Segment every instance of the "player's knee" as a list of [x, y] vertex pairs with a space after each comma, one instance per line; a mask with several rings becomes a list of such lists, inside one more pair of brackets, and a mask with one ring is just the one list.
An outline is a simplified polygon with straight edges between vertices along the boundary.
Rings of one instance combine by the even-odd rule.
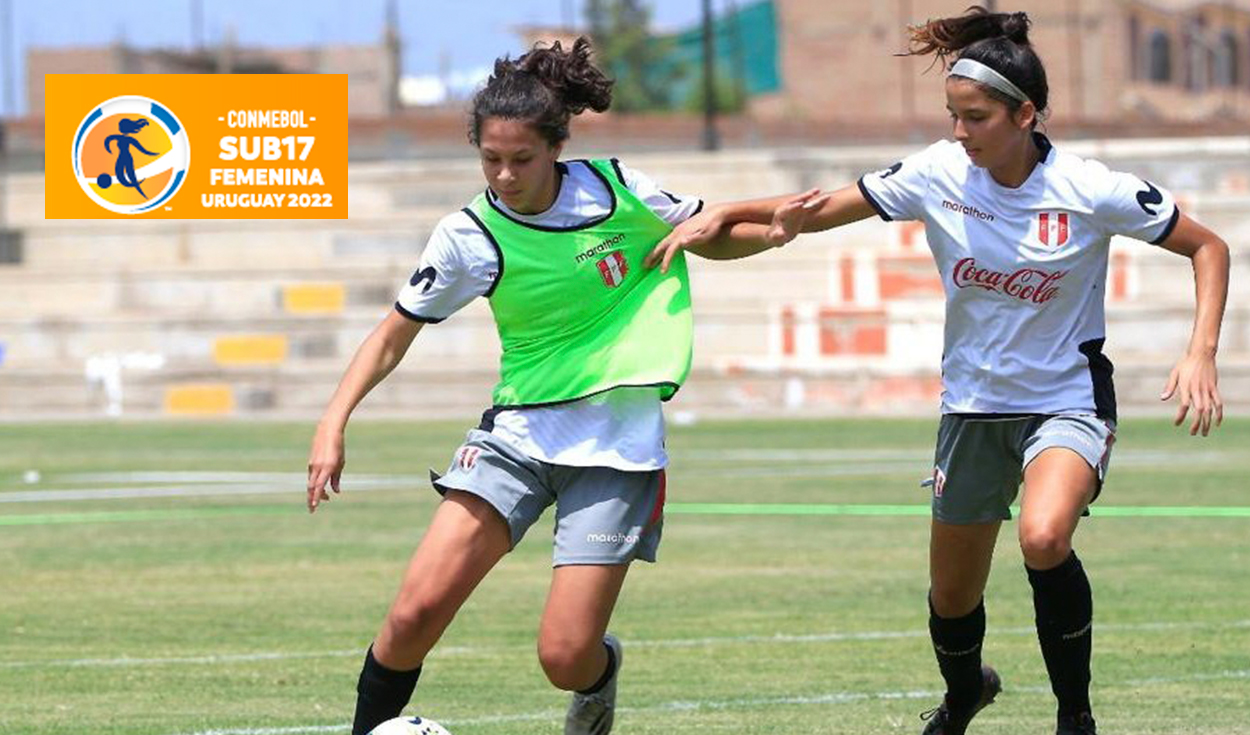
[[389, 637], [399, 643], [404, 643], [433, 634], [435, 639], [455, 614], [455, 607], [436, 600], [420, 599], [399, 600], [389, 612], [385, 624]]
[[1071, 552], [1071, 540], [1068, 534], [1061, 529], [1043, 524], [1021, 526], [1019, 539], [1025, 562], [1030, 567], [1036, 569], [1049, 569], [1063, 562]]
[[940, 618], [958, 618], [967, 615], [973, 611], [981, 601], [983, 594], [983, 590], [964, 589], [956, 587], [944, 588], [938, 584], [930, 589], [930, 603], [933, 610]]
[[540, 639], [538, 647], [538, 655], [543, 671], [553, 686], [565, 690], [574, 690], [584, 688], [588, 685], [587, 678], [588, 660], [592, 659], [596, 644], [602, 648], [602, 642], [582, 642], [568, 637], [545, 637]]

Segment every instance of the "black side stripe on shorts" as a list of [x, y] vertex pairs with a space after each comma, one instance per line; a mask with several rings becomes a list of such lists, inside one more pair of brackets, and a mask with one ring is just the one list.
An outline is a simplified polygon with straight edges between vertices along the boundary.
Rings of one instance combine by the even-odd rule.
[[1112, 377], [1114, 370], [1112, 363], [1102, 352], [1106, 338], [1098, 338], [1081, 343], [1078, 349], [1087, 359], [1091, 378], [1096, 415], [1100, 419], [1116, 420], [1117, 414], [1115, 391]]
[[480, 423], [478, 427], [481, 431], [489, 433], [493, 431], [495, 424], [495, 420], [497, 416], [503, 409], [497, 406], [492, 406], [483, 413]]

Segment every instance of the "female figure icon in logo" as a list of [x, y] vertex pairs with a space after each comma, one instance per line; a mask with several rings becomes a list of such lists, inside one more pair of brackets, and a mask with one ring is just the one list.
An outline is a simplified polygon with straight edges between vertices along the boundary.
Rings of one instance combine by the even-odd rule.
[[[141, 190], [142, 181], [137, 180], [133, 156], [130, 151], [131, 145], [146, 155], [153, 156], [159, 155], [145, 149], [138, 140], [130, 136], [148, 125], [149, 121], [145, 119], [122, 119], [119, 124], [119, 134], [112, 135], [105, 139], [105, 151], [111, 153], [110, 145], [115, 140], [118, 145], [118, 156], [115, 166], [116, 179], [122, 186], [135, 188], [145, 199], [149, 197]], [[107, 188], [113, 183], [108, 174], [102, 174], [96, 179], [100, 188]]]

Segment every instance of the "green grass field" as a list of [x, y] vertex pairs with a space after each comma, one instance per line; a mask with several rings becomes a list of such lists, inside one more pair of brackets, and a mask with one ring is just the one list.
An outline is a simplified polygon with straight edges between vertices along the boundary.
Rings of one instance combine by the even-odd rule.
[[[311, 425], [223, 423], [0, 426], [0, 732], [4, 735], [274, 735], [346, 732], [360, 661], [435, 504], [424, 470], [444, 467], [466, 427], [455, 424], [359, 423], [350, 428], [345, 493], [311, 518], [303, 508], [303, 473]], [[937, 704], [941, 686], [926, 630], [927, 495], [917, 484], [929, 471], [935, 419], [701, 423], [672, 430], [668, 513], [660, 564], [635, 567], [612, 626], [627, 644], [617, 734], [919, 733], [918, 712]], [[1076, 541], [1096, 590], [1094, 707], [1103, 733], [1250, 733], [1250, 424], [1231, 420], [1210, 439], [1193, 439], [1160, 419], [1123, 422], [1107, 488]], [[457, 735], [558, 733], [567, 697], [546, 684], [534, 654], [534, 638], [550, 572], [550, 523], [544, 520], [482, 586], [432, 656], [410, 711], [442, 721]], [[1053, 707], [1032, 628], [1031, 598], [1011, 525], [1005, 527], [987, 597], [990, 630], [985, 655], [1004, 675], [1005, 693], [970, 728], [979, 734], [1053, 733]]]

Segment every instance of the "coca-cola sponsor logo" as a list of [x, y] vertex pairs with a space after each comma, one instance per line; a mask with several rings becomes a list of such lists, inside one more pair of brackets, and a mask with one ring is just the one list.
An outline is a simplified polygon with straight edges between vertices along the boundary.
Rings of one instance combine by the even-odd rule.
[[1052, 300], [1060, 290], [1059, 282], [1066, 276], [1067, 271], [1048, 272], [1037, 268], [1027, 267], [1019, 269], [1011, 273], [1007, 273], [979, 267], [975, 258], [964, 258], [957, 262], [953, 271], [953, 282], [958, 288], [977, 287], [1039, 305]]

